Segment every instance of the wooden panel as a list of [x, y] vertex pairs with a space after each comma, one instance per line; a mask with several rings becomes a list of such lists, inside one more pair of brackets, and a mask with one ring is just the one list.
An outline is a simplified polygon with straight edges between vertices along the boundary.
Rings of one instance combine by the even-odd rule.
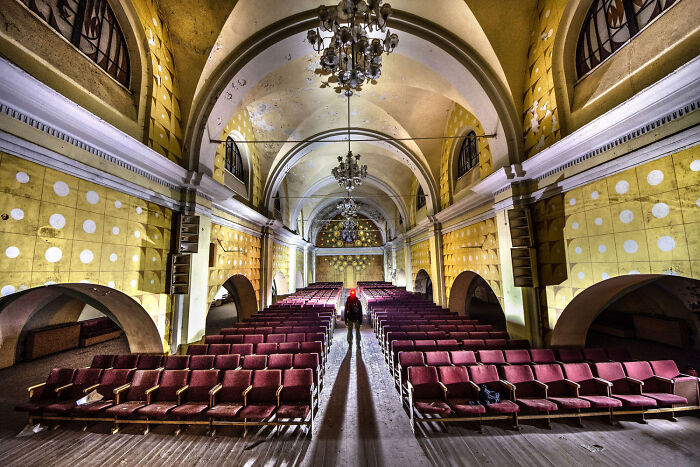
[[65, 324], [42, 328], [28, 331], [25, 350], [25, 359], [31, 360], [54, 353], [74, 348], [78, 346], [80, 333], [80, 323]]

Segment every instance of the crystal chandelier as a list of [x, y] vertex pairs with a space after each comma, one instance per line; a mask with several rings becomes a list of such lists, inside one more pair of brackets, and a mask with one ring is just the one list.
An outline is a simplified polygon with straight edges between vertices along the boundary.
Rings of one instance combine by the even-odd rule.
[[[333, 74], [340, 88], [351, 94], [353, 90], [359, 90], [365, 80], [376, 80], [381, 76], [382, 54], [393, 52], [399, 41], [397, 34], [390, 32], [386, 27], [392, 12], [391, 6], [386, 3], [382, 5], [382, 0], [341, 0], [337, 6], [319, 6], [318, 17], [320, 21], [320, 29], [308, 30], [307, 39], [315, 51], [321, 53], [321, 66], [324, 73]], [[375, 30], [387, 33], [383, 40], [367, 37]], [[322, 37], [320, 31], [332, 33], [329, 37]]]
[[338, 156], [339, 166], [332, 168], [332, 173], [339, 185], [349, 192], [355, 189], [355, 187], [361, 185], [362, 181], [367, 175], [367, 166], [358, 164], [361, 156], [359, 154], [353, 155], [352, 151], [348, 149], [348, 153], [344, 156]]
[[358, 209], [357, 204], [353, 198], [349, 196], [348, 192], [348, 197], [344, 198], [337, 206], [337, 208], [342, 216], [346, 218], [352, 218], [357, 217]]
[[348, 243], [353, 242], [357, 239], [357, 235], [358, 223], [355, 218], [346, 218], [342, 223], [341, 238], [344, 242]]

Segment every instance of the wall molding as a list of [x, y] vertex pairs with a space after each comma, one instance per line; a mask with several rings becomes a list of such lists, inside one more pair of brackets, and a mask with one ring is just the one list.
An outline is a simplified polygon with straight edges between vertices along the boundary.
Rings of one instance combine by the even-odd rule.
[[351, 248], [353, 252], [349, 253], [350, 248], [319, 248], [315, 250], [317, 256], [325, 256], [346, 255], [351, 256], [374, 255], [384, 255], [384, 249], [381, 247], [360, 247], [358, 248]]

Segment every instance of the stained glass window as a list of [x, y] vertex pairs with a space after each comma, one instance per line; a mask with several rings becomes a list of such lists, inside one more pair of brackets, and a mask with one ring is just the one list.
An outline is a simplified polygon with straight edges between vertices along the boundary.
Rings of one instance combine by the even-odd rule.
[[241, 181], [245, 183], [242, 157], [239, 149], [233, 139], [229, 136], [226, 140], [225, 161], [225, 169], [228, 171]]

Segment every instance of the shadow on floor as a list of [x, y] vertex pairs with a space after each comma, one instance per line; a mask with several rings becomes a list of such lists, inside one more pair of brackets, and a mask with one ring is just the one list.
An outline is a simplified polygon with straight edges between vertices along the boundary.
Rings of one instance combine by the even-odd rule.
[[376, 411], [372, 395], [370, 379], [362, 357], [361, 346], [358, 346], [356, 354], [357, 376], [357, 398], [358, 428], [361, 454], [364, 458], [363, 465], [374, 465], [381, 466], [385, 465], [382, 454], [381, 439], [377, 423], [378, 415]]

